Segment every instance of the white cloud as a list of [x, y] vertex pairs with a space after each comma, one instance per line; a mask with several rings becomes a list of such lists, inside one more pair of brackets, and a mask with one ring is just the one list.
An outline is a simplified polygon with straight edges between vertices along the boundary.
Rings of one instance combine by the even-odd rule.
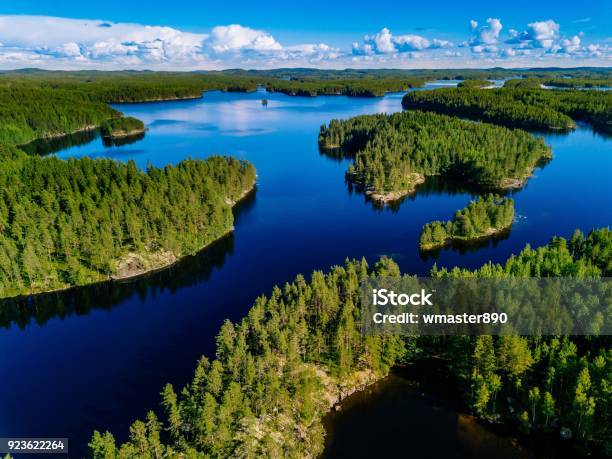
[[185, 32], [171, 27], [150, 26], [130, 23], [114, 23], [98, 20], [86, 20], [39, 16], [0, 15], [0, 66], [7, 67], [14, 63], [27, 61], [33, 65], [46, 66], [51, 63], [56, 67], [98, 67], [111, 68], [136, 67], [155, 68], [163, 66], [177, 68], [213, 68], [225, 62], [240, 64], [258, 56], [264, 56], [274, 60], [295, 59], [302, 63], [337, 57], [339, 51], [324, 44], [307, 44], [284, 47], [269, 33], [235, 24], [213, 27], [209, 34]]
[[430, 40], [422, 36], [413, 34], [393, 35], [388, 28], [383, 28], [381, 31], [373, 35], [365, 35], [362, 44], [355, 42], [352, 47], [353, 55], [391, 54], [419, 51], [428, 49], [447, 48], [452, 47], [453, 43], [447, 40], [437, 39]]
[[520, 33], [515, 30], [511, 30], [510, 36], [506, 43], [513, 44], [517, 44], [523, 48], [531, 47], [532, 48], [538, 48], [551, 49], [559, 37], [560, 25], [552, 20], [551, 19], [544, 21], [538, 21], [531, 23], [529, 23], [526, 30]]
[[547, 48], [551, 48], [554, 42], [559, 37], [559, 24], [552, 20], [548, 20], [546, 21], [542, 21], [530, 23], [527, 30], [528, 38], [537, 44], [537, 47]]
[[283, 47], [269, 34], [263, 31], [256, 30], [236, 24], [226, 26], [218, 26], [213, 28], [209, 37], [204, 38], [204, 46], [209, 46], [213, 51], [217, 53], [246, 51], [269, 52], [280, 51]]
[[581, 40], [579, 36], [575, 35], [572, 38], [568, 39], [563, 39], [561, 42], [561, 46], [564, 52], [570, 54], [580, 50], [580, 48]]
[[169, 27], [42, 16], [0, 15], [0, 68], [38, 67], [71, 69], [86, 68], [108, 69], [141, 68], [177, 70], [216, 69], [232, 67], [255, 68], [314, 66], [322, 68], [357, 67], [386, 67], [409, 68], [476, 66], [510, 60], [517, 65], [526, 66], [565, 56], [569, 65], [580, 62], [602, 65], [610, 64], [612, 49], [606, 44], [586, 43], [582, 33], [568, 37], [561, 36], [558, 23], [551, 20], [530, 23], [523, 32], [510, 29], [504, 46], [500, 39], [503, 28], [500, 18], [488, 18], [483, 24], [470, 20], [471, 36], [459, 45], [471, 48], [471, 57], [454, 50], [454, 44], [447, 40], [412, 34], [394, 35], [387, 27], [353, 44], [352, 49], [335, 48], [323, 43], [284, 44], [267, 31], [254, 29], [238, 24], [220, 25], [205, 33], [192, 33]]
[[499, 18], [488, 18], [485, 25], [478, 28], [478, 23], [473, 20], [470, 21], [472, 30], [474, 31], [474, 38], [468, 43], [472, 46], [485, 45], [496, 45], [498, 42], [499, 36], [503, 26]]

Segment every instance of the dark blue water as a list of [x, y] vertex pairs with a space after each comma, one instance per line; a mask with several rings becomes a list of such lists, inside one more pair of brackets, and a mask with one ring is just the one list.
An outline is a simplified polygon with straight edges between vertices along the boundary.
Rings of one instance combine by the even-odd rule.
[[[116, 108], [147, 123], [145, 139], [119, 147], [105, 147], [100, 138], [60, 151], [59, 157], [84, 156], [134, 159], [139, 166], [173, 164], [186, 157], [203, 158], [213, 154], [226, 154], [252, 161], [259, 175], [256, 193], [236, 208], [236, 231], [196, 257], [189, 258], [170, 269], [128, 282], [101, 285], [38, 297], [28, 302], [3, 302], [0, 313], [0, 366], [3, 370], [0, 386], [0, 436], [70, 436], [72, 456], [83, 454], [93, 429], [110, 430], [120, 439], [125, 439], [130, 423], [158, 406], [160, 390], [167, 381], [181, 387], [190, 377], [199, 356], [214, 353], [214, 337], [224, 319], [240, 319], [259, 295], [299, 274], [341, 263], [346, 257], [366, 257], [371, 263], [383, 254], [394, 257], [404, 271], [424, 274], [434, 265], [477, 267], [488, 260], [501, 261], [526, 246], [544, 244], [554, 235], [570, 235], [576, 227], [585, 230], [612, 223], [610, 176], [612, 169], [611, 141], [583, 126], [568, 135], [545, 135], [553, 150], [554, 159], [544, 167], [514, 197], [519, 218], [509, 234], [475, 249], [442, 250], [435, 259], [420, 256], [417, 243], [422, 224], [435, 219], [448, 219], [469, 201], [470, 193], [431, 181], [395, 208], [378, 209], [347, 186], [343, 175], [350, 161], [321, 155], [316, 145], [319, 126], [333, 118], [342, 118], [364, 113], [400, 111], [401, 93], [377, 99], [361, 99], [336, 96], [307, 98], [258, 93], [246, 94], [209, 92], [202, 100], [123, 105]], [[263, 96], [270, 101], [266, 108], [260, 104]]]

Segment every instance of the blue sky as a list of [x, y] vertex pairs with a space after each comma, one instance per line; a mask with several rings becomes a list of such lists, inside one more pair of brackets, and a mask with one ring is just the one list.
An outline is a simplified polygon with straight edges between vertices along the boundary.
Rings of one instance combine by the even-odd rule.
[[612, 1], [592, 0], [578, 3], [562, 0], [499, 2], [483, 1], [461, 2], [364, 2], [311, 0], [307, 2], [272, 1], [260, 2], [237, 0], [231, 2], [182, 0], [166, 1], [151, 0], [147, 2], [108, 0], [96, 2], [77, 1], [3, 0], [0, 6], [0, 68], [35, 66], [54, 68], [158, 68], [181, 69], [241, 67], [258, 68], [299, 65], [327, 68], [360, 67], [387, 67], [410, 68], [447, 67], [533, 66], [612, 65]]

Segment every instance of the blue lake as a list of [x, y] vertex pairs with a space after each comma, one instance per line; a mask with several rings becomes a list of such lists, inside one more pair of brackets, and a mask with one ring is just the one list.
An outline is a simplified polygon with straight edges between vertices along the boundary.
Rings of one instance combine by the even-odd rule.
[[[66, 148], [56, 154], [62, 158], [85, 156], [135, 160], [141, 168], [175, 163], [186, 157], [203, 158], [215, 154], [226, 154], [252, 161], [258, 172], [257, 191], [236, 208], [235, 232], [198, 255], [187, 259], [170, 268], [135, 280], [94, 286], [22, 300], [0, 302], [0, 368], [4, 368], [0, 393], [0, 436], [70, 436], [72, 455], [84, 454], [92, 429], [109, 430], [124, 440], [131, 423], [159, 405], [159, 392], [167, 381], [181, 387], [190, 377], [199, 356], [214, 353], [214, 338], [224, 319], [239, 320], [258, 296], [300, 274], [342, 263], [345, 258], [364, 257], [371, 263], [383, 255], [392, 256], [406, 273], [426, 274], [433, 265], [476, 267], [488, 261], [502, 261], [525, 246], [546, 244], [553, 235], [570, 236], [576, 227], [585, 231], [612, 223], [610, 176], [612, 171], [612, 141], [583, 125], [570, 134], [544, 134], [553, 151], [554, 159], [536, 171], [524, 188], [513, 193], [518, 218], [510, 233], [479, 247], [442, 250], [435, 258], [420, 255], [417, 242], [422, 225], [429, 221], [450, 219], [456, 210], [466, 205], [473, 195], [459, 188], [430, 181], [396, 207], [379, 209], [345, 184], [344, 173], [351, 161], [327, 157], [317, 150], [318, 127], [333, 118], [346, 118], [357, 114], [400, 111], [402, 93], [374, 99], [349, 98], [341, 96], [296, 97], [258, 92], [249, 94], [208, 92], [200, 100], [120, 105], [119, 110], [144, 121], [148, 128], [143, 140], [121, 146], [105, 147], [99, 137], [90, 136], [89, 143]], [[261, 105], [261, 98], [269, 99], [267, 108]]]

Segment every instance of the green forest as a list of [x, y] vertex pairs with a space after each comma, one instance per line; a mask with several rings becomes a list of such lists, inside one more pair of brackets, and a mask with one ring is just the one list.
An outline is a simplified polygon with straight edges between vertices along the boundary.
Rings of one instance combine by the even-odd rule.
[[[363, 335], [360, 330], [360, 283], [370, 276], [397, 277], [403, 275], [391, 259], [383, 258], [370, 269], [365, 261], [346, 261], [345, 265], [333, 267], [327, 274], [316, 270], [308, 281], [300, 274], [293, 282], [274, 288], [269, 296], [259, 297], [244, 319], [238, 323], [226, 321], [218, 334], [215, 359], [202, 357], [189, 384], [178, 390], [168, 383], [161, 392], [164, 416], [161, 420], [151, 411], [131, 426], [129, 441], [117, 446], [113, 434], [95, 432], [90, 443], [92, 458], [155, 458], [164, 456], [201, 457], [315, 457], [322, 452], [324, 436], [321, 418], [339, 399], [387, 374], [392, 366], [437, 356], [453, 372], [471, 410], [482, 419], [500, 419], [525, 432], [551, 432], [565, 426], [573, 430], [574, 444], [592, 451], [612, 451], [609, 377], [612, 361], [608, 337], [531, 336], [484, 336], [408, 337]], [[474, 271], [456, 268], [450, 271], [434, 269], [431, 274], [437, 277], [500, 277], [609, 276], [612, 272], [612, 231], [600, 228], [586, 236], [577, 231], [571, 239], [555, 238], [546, 246], [535, 249], [528, 247], [502, 265], [489, 263]]]
[[514, 201], [510, 198], [502, 198], [489, 194], [471, 201], [464, 209], [458, 210], [450, 221], [434, 221], [423, 226], [419, 241], [419, 245], [422, 250], [427, 250], [445, 245], [453, 240], [470, 240], [490, 236], [512, 225], [514, 218]]
[[204, 160], [187, 160], [161, 169], [150, 166], [146, 171], [140, 171], [132, 160], [126, 164], [110, 160], [81, 158], [64, 161], [57, 158], [30, 156], [16, 149], [1, 147], [2, 166], [0, 173], [0, 298], [81, 285], [169, 264], [182, 256], [195, 253], [233, 228], [232, 204], [255, 185], [255, 172], [252, 165], [231, 158], [213, 157]]
[[566, 77], [546, 78], [527, 77], [522, 79], [510, 79], [505, 82], [504, 87], [509, 88], [532, 89], [541, 89], [542, 86], [549, 87], [571, 89], [586, 89], [597, 88], [612, 87], [612, 78], [607, 77], [593, 78], [579, 78], [574, 77], [570, 78]]
[[504, 88], [517, 89], [542, 89], [543, 79], [539, 78], [531, 77], [519, 79], [509, 79], [504, 82]]
[[80, 130], [92, 129], [101, 125], [104, 121], [121, 116], [119, 112], [113, 109], [103, 102], [89, 100], [82, 95], [68, 90], [62, 90], [28, 85], [0, 87], [0, 145], [21, 145], [40, 138], [55, 137]]
[[[514, 127], [533, 129], [544, 129], [567, 130], [575, 128], [576, 124], [574, 120], [584, 120], [603, 130], [609, 131], [612, 127], [612, 93], [599, 91], [580, 91], [528, 89], [520, 89], [505, 87], [501, 89], [492, 89], [485, 91], [474, 89], [441, 89], [433, 91], [422, 91], [407, 93], [402, 101], [403, 109], [417, 109], [449, 114]], [[506, 85], [511, 81], [516, 81], [521, 84], [533, 84], [526, 80], [509, 80]], [[539, 85], [539, 79], [534, 84]]]
[[612, 87], [612, 78], [609, 77], [605, 78], [560, 78], [544, 79], [543, 85], [561, 88], [601, 88], [605, 87], [609, 88]]
[[132, 135], [141, 133], [145, 131], [145, 127], [143, 122], [133, 117], [121, 117], [119, 118], [112, 118], [103, 122], [100, 127], [101, 133], [103, 137], [119, 137]]
[[488, 87], [494, 84], [490, 81], [486, 80], [479, 80], [473, 79], [475, 80], [465, 80], [460, 82], [457, 86], [460, 88], [474, 88], [478, 89]]
[[339, 95], [344, 95], [356, 97], [379, 97], [388, 92], [398, 92], [407, 90], [408, 88], [421, 87], [425, 84], [426, 79], [390, 78], [363, 78], [361, 79], [321, 80], [302, 79], [300, 80], [293, 79], [289, 80], [275, 80], [266, 83], [266, 89], [271, 92], [280, 92], [289, 95], [296, 96]]
[[160, 169], [151, 167], [144, 171], [138, 170], [132, 160], [125, 164], [108, 160], [42, 158], [13, 148], [37, 139], [58, 138], [70, 133], [100, 128], [103, 136], [111, 138], [144, 132], [144, 123], [134, 118], [127, 118], [106, 104], [110, 102], [142, 101], [201, 96], [201, 90], [209, 88], [242, 90], [255, 89], [258, 83], [246, 78], [139, 72], [57, 72], [25, 71], [0, 74], [0, 154], [3, 164], [0, 177], [0, 298], [59, 289], [119, 277], [125, 277], [170, 264], [186, 254], [192, 254], [231, 230], [233, 224], [232, 205], [255, 185], [255, 172], [252, 165], [228, 158], [213, 157], [204, 161], [190, 160]]
[[344, 120], [334, 120], [320, 128], [319, 145], [324, 150], [338, 149], [355, 158], [347, 173], [348, 178], [370, 192], [384, 193], [413, 190], [416, 183], [425, 176], [442, 175], [451, 177], [482, 188], [499, 189], [521, 185], [541, 159], [551, 157], [550, 150], [542, 140], [526, 132], [483, 123], [478, 124], [439, 114], [416, 111], [409, 111], [390, 115], [381, 114], [360, 116]]

